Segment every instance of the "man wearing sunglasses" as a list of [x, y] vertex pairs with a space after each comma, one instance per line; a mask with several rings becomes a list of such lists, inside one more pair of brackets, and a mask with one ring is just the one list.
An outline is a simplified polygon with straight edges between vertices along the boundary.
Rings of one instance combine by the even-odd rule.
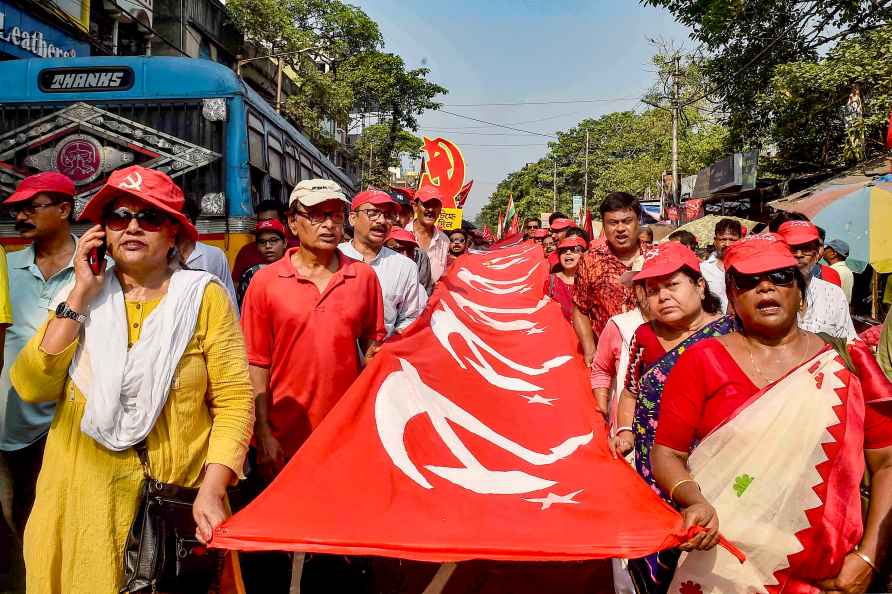
[[342, 243], [337, 247], [344, 255], [370, 265], [377, 276], [383, 295], [384, 319], [387, 335], [404, 330], [421, 314], [427, 302], [427, 292], [419, 285], [418, 269], [414, 261], [384, 246], [392, 226], [398, 221], [397, 205], [387, 193], [376, 189], [369, 189], [356, 195], [352, 202], [349, 220], [355, 234], [351, 241]]
[[533, 239], [533, 233], [537, 230], [541, 228], [541, 223], [539, 219], [535, 218], [526, 218], [524, 222], [524, 239], [527, 240]]
[[823, 333], [842, 338], [856, 338], [856, 333], [849, 310], [848, 302], [842, 289], [838, 286], [820, 278], [815, 278], [813, 272], [822, 254], [822, 244], [818, 230], [810, 221], [793, 220], [782, 224], [777, 232], [789, 246], [798, 264], [798, 268], [807, 282], [806, 303], [806, 311], [800, 315], [799, 324], [800, 328], [815, 333]]
[[6, 541], [20, 541], [34, 499], [36, 480], [41, 464], [47, 433], [55, 411], [55, 402], [23, 403], [9, 381], [9, 367], [46, 319], [57, 292], [74, 279], [73, 257], [77, 239], [70, 231], [73, 218], [75, 186], [69, 178], [57, 172], [44, 172], [25, 178], [5, 201], [15, 221], [14, 226], [22, 238], [30, 242], [24, 249], [9, 254], [8, 261], [10, 311], [0, 301], [0, 327], [13, 322], [5, 331], [4, 358], [7, 363], [0, 378], [0, 406], [5, 413], [0, 426], [0, 451], [10, 474], [6, 481], [12, 488], [12, 515], [19, 538]]

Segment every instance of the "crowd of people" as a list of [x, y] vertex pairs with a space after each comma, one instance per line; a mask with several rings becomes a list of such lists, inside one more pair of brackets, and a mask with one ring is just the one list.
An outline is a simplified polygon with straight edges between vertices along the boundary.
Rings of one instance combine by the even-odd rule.
[[[118, 592], [130, 577], [125, 550], [146, 480], [193, 489], [194, 554], [223, 520], [263, 492], [342, 396], [387, 338], [403, 331], [420, 316], [438, 279], [478, 241], [464, 228], [443, 231], [436, 225], [445, 200], [434, 187], [422, 188], [412, 198], [371, 188], [349, 198], [336, 183], [323, 179], [300, 181], [285, 206], [272, 200], [258, 203], [254, 239], [239, 251], [231, 271], [223, 251], [198, 241], [198, 209], [165, 173], [134, 165], [114, 172], [86, 205], [80, 218], [93, 224], [80, 238], [73, 235], [75, 185], [54, 171], [30, 176], [4, 201], [26, 246], [0, 261], [0, 334], [4, 335], [0, 451], [3, 551], [0, 566], [8, 590], [58, 594]], [[658, 495], [681, 512], [687, 526], [701, 529], [681, 547], [643, 559], [613, 560], [616, 593], [665, 592], [674, 578], [710, 584], [734, 575], [740, 587], [759, 591], [766, 576], [740, 576], [717, 562], [708, 568], [684, 552], [714, 549], [720, 533], [740, 537], [763, 557], [785, 556], [786, 538], [799, 538], [804, 548], [782, 569], [787, 591], [865, 592], [884, 560], [892, 498], [892, 334], [887, 326], [872, 347], [857, 339], [849, 308], [853, 275], [844, 265], [849, 246], [837, 239], [825, 245], [821, 230], [799, 215], [778, 215], [764, 233], [749, 232], [734, 218], [717, 222], [710, 256], [702, 261], [691, 235], [678, 231], [656, 245], [651, 231], [640, 227], [640, 207], [634, 195], [610, 193], [599, 207], [604, 234], [594, 239], [562, 213], [552, 213], [547, 230], [535, 217], [523, 221], [523, 241], [539, 244], [550, 271], [544, 287], [579, 338], [579, 352], [590, 371], [592, 394], [608, 428], [610, 452], [627, 460]], [[368, 578], [368, 562], [313, 554], [304, 565], [306, 591], [349, 591]], [[291, 583], [292, 557], [283, 553], [241, 554], [241, 574], [248, 592], [287, 592]], [[870, 479], [863, 509], [859, 488], [866, 464]], [[811, 515], [807, 532], [795, 527], [805, 510]], [[823, 384], [836, 386], [829, 398]]]

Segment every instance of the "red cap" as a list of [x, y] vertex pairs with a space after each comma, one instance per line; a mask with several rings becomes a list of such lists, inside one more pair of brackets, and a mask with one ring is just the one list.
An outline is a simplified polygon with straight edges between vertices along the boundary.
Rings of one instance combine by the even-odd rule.
[[811, 243], [816, 241], [820, 241], [820, 236], [816, 226], [810, 222], [795, 220], [783, 223], [778, 230], [778, 234], [789, 246], [793, 246]]
[[368, 203], [376, 206], [387, 205], [391, 205], [396, 206], [397, 204], [386, 192], [376, 189], [370, 189], [359, 193], [352, 199], [351, 209], [355, 210], [360, 206]]
[[562, 240], [558, 243], [557, 248], [558, 250], [567, 248], [580, 247], [587, 248], [587, 243], [582, 237], [575, 235]]
[[40, 193], [49, 193], [73, 197], [75, 193], [75, 186], [72, 180], [63, 174], [53, 171], [48, 171], [29, 176], [21, 181], [17, 187], [16, 191], [7, 198], [4, 202], [7, 204], [22, 202], [30, 200], [36, 195]]
[[550, 235], [548, 229], [536, 228], [532, 233], [532, 238], [537, 239], [542, 239]]
[[276, 219], [265, 219], [267, 220], [258, 221], [253, 234], [258, 235], [264, 232], [272, 232], [280, 235], [284, 239], [286, 235], [285, 229], [282, 223]]
[[634, 276], [634, 281], [639, 282], [651, 278], [668, 276], [686, 267], [695, 272], [700, 272], [700, 260], [690, 248], [678, 242], [670, 241], [658, 245], [645, 256], [641, 271]]
[[566, 218], [558, 218], [553, 221], [550, 225], [550, 229], [553, 231], [559, 231], [574, 226], [574, 222], [570, 219]]
[[417, 241], [413, 234], [402, 228], [396, 226], [392, 227], [387, 239], [392, 239], [401, 242], [410, 243], [416, 246], [418, 245]]
[[779, 235], [770, 233], [764, 234], [752, 234], [732, 244], [726, 248], [723, 258], [723, 262], [727, 271], [733, 269], [743, 274], [756, 274], [784, 268], [796, 267], [798, 263], [791, 253], [789, 246]]
[[428, 185], [423, 187], [415, 192], [414, 198], [423, 203], [426, 203], [433, 200], [437, 200], [442, 204], [444, 201], [442, 192], [436, 187]]
[[103, 208], [110, 202], [121, 197], [132, 197], [158, 208], [177, 222], [180, 228], [191, 241], [198, 241], [198, 233], [195, 227], [182, 212], [185, 202], [183, 192], [168, 175], [160, 171], [134, 165], [112, 172], [105, 184], [87, 203], [80, 218], [81, 221], [91, 221], [97, 223], [101, 221]]

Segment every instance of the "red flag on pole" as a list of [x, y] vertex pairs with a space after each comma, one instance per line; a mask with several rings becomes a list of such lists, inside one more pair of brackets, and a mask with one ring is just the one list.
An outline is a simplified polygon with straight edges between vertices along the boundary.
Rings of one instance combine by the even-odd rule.
[[495, 238], [492, 233], [488, 226], [489, 225], [484, 225], [484, 228], [482, 234], [483, 237], [486, 242], [491, 243], [495, 240]]
[[508, 231], [508, 235], [513, 235], [519, 233], [519, 224], [518, 215], [516, 211], [511, 221], [510, 226]]
[[887, 133], [886, 144], [887, 148], [892, 149], [892, 111], [890, 111], [887, 129]]
[[343, 398], [266, 491], [216, 530], [212, 546], [246, 550], [281, 550], [388, 556], [431, 561], [450, 561], [474, 558], [502, 560], [568, 560], [611, 557], [640, 557], [657, 550], [677, 546], [684, 537], [680, 515], [657, 496], [623, 459], [614, 459], [608, 451], [606, 429], [591, 396], [588, 371], [577, 351], [577, 340], [557, 304], [543, 295], [548, 272], [540, 247], [522, 243], [518, 234], [512, 247], [461, 256], [439, 283], [424, 314], [402, 335], [386, 343]]
[[593, 221], [591, 211], [588, 209], [586, 209], [585, 214], [583, 226], [584, 231], [587, 233], [590, 239], [595, 239], [593, 235]]
[[456, 200], [457, 208], [463, 208], [466, 201], [472, 188], [473, 184], [473, 179], [464, 185], [456, 196]]
[[504, 223], [503, 214], [500, 208], [498, 216], [497, 239], [501, 240], [503, 235]]

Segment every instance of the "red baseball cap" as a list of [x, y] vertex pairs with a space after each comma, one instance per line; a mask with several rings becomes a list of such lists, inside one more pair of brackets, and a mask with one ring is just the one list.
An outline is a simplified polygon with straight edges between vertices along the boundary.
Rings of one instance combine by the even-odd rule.
[[678, 242], [671, 241], [659, 244], [655, 248], [645, 255], [641, 271], [634, 276], [634, 281], [639, 282], [651, 278], [668, 276], [686, 267], [695, 272], [700, 272], [700, 260], [690, 248]]
[[103, 209], [109, 202], [121, 197], [132, 197], [154, 206], [176, 221], [181, 229], [191, 241], [198, 241], [197, 229], [182, 212], [185, 204], [184, 193], [169, 176], [157, 170], [134, 165], [113, 172], [105, 183], [86, 205], [80, 218], [81, 221], [101, 222]]
[[778, 234], [789, 246], [793, 246], [811, 243], [816, 241], [820, 241], [820, 236], [816, 226], [812, 223], [807, 221], [794, 220], [783, 223], [778, 230]]
[[4, 203], [9, 204], [27, 201], [32, 199], [36, 195], [40, 193], [48, 193], [73, 197], [75, 193], [75, 186], [72, 180], [63, 174], [53, 171], [48, 171], [29, 176], [21, 181], [18, 185], [15, 192], [6, 199]]
[[397, 241], [406, 243], [410, 243], [416, 246], [418, 245], [417, 241], [413, 234], [406, 230], [402, 228], [396, 227], [392, 227], [387, 239], [390, 240], [392, 239]]
[[442, 192], [437, 188], [433, 186], [425, 186], [415, 192], [414, 199], [416, 199], [423, 203], [426, 203], [433, 200], [437, 200], [442, 204], [444, 201]]
[[555, 231], [559, 231], [574, 226], [574, 222], [570, 219], [566, 218], [558, 218], [553, 221], [550, 225], [550, 230]]
[[562, 240], [558, 243], [557, 248], [558, 250], [567, 248], [580, 247], [587, 248], [587, 242], [580, 236], [575, 235], [570, 237], [569, 237]]
[[550, 235], [547, 229], [538, 228], [533, 231], [531, 236], [535, 239], [542, 239]]
[[793, 256], [789, 246], [778, 234], [767, 233], [765, 234], [752, 234], [732, 244], [726, 248], [723, 259], [726, 270], [734, 270], [743, 274], [756, 274], [785, 268], [796, 267], [798, 263]]
[[266, 220], [258, 221], [253, 234], [258, 235], [264, 232], [272, 232], [278, 234], [284, 239], [286, 235], [285, 229], [282, 223], [276, 219], [268, 219]]
[[368, 203], [376, 206], [387, 205], [391, 205], [395, 206], [398, 204], [386, 192], [376, 189], [370, 189], [356, 194], [352, 201], [351, 209], [355, 210], [360, 206]]

